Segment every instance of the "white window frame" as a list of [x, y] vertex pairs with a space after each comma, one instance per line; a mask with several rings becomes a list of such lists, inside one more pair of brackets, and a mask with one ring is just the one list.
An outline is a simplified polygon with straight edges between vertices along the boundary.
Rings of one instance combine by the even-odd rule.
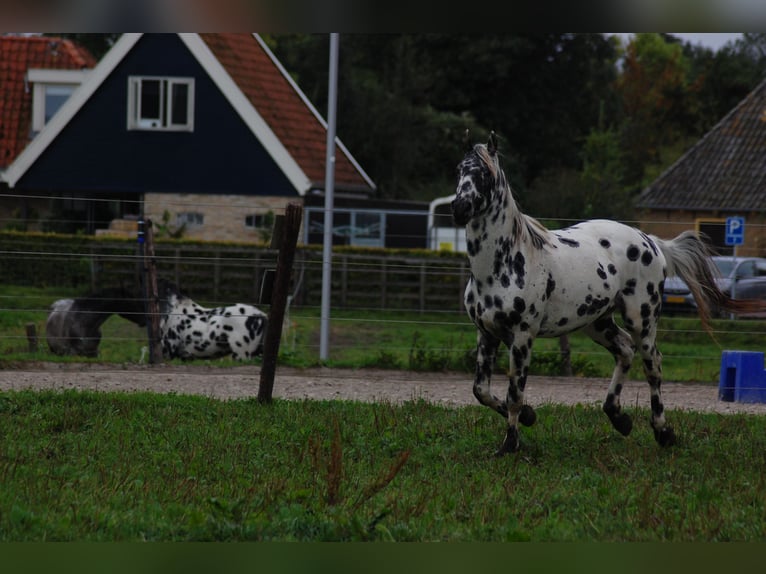
[[32, 130], [36, 133], [40, 132], [45, 126], [46, 106], [46, 93], [49, 88], [62, 88], [69, 89], [73, 93], [85, 79], [89, 70], [29, 69], [26, 76], [26, 81], [32, 85]]
[[[139, 76], [128, 76], [128, 111], [127, 130], [164, 131], [194, 131], [194, 103], [195, 81], [192, 77]], [[141, 118], [141, 90], [144, 81], [159, 82], [160, 86], [160, 117], [155, 119]], [[187, 85], [187, 100], [186, 104], [187, 114], [185, 123], [170, 124], [173, 115], [173, 86]]]
[[[244, 224], [247, 229], [261, 230], [270, 228], [266, 221], [269, 217], [269, 215], [274, 216], [273, 212], [254, 212], [245, 214], [245, 222]], [[249, 219], [252, 223], [247, 223]]]
[[200, 212], [181, 212], [176, 214], [176, 225], [179, 226], [183, 225], [199, 227], [204, 225], [204, 214]]

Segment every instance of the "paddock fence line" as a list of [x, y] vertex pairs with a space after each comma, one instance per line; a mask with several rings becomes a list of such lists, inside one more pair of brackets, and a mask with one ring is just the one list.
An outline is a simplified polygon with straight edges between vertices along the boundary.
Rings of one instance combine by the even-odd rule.
[[[434, 311], [463, 311], [463, 294], [469, 274], [468, 262], [463, 254], [413, 255], [384, 250], [359, 253], [336, 250], [332, 262], [332, 306], [338, 308], [366, 308], [383, 310]], [[141, 268], [139, 247], [136, 241], [95, 239], [77, 236], [32, 235], [0, 232], [0, 281], [7, 284], [47, 287], [62, 286], [80, 288], [86, 293], [113, 286], [138, 287]], [[262, 246], [169, 242], [155, 241], [155, 256], [159, 276], [176, 283], [197, 300], [210, 302], [259, 301], [264, 276], [276, 266], [278, 251]], [[296, 251], [290, 295], [296, 305], [319, 306], [321, 301], [322, 257], [320, 250], [303, 246]]]

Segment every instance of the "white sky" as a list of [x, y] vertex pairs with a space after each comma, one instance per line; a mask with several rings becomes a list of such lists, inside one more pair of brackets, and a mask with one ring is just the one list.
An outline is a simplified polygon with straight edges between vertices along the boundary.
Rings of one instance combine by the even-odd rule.
[[[716, 50], [722, 47], [728, 42], [741, 37], [742, 33], [712, 33], [708, 32], [700, 33], [679, 33], [671, 32], [673, 35], [693, 44], [700, 44], [706, 47]], [[633, 33], [614, 33], [627, 41]]]
[[701, 44], [706, 47], [716, 50], [722, 47], [730, 41], [735, 40], [743, 35], [740, 33], [707, 33], [672, 33], [673, 35], [693, 44]]

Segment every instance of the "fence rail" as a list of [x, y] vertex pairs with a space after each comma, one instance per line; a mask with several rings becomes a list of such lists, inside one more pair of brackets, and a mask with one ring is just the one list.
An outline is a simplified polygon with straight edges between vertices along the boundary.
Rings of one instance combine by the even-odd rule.
[[[439, 310], [461, 310], [463, 292], [469, 272], [466, 258], [458, 253], [453, 256], [405, 255], [384, 250], [360, 254], [338, 250], [334, 253], [332, 263], [332, 305], [341, 308], [362, 308], [428, 311]], [[119, 285], [128, 287], [139, 284], [141, 261], [137, 243], [131, 241], [95, 239], [86, 237], [0, 233], [0, 281], [9, 284], [37, 286], [62, 286], [82, 288], [84, 292]], [[158, 275], [178, 284], [197, 300], [215, 302], [239, 300], [259, 302], [262, 282], [267, 271], [275, 268], [278, 251], [266, 247], [219, 244], [199, 244], [156, 241], [155, 248]], [[295, 305], [320, 306], [322, 273], [321, 251], [301, 246], [296, 252], [291, 289]]]

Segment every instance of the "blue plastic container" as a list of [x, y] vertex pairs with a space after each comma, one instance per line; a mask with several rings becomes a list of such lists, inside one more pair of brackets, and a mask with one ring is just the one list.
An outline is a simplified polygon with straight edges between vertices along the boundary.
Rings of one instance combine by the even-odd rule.
[[719, 388], [718, 395], [720, 400], [731, 402], [756, 403], [766, 403], [766, 371], [764, 367], [764, 353], [749, 351], [724, 351], [722, 354], [719, 381]]

